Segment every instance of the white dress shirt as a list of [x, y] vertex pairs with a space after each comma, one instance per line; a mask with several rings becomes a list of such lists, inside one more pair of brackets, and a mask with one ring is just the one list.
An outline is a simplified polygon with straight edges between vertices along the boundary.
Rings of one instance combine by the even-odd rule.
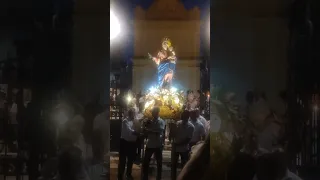
[[205, 134], [206, 136], [209, 130], [208, 126], [208, 122], [204, 117], [200, 115], [198, 118], [199, 122], [200, 121], [204, 127], [205, 131]]
[[147, 138], [147, 142], [146, 147], [149, 148], [161, 148], [163, 144], [163, 139], [165, 127], [165, 121], [160, 118], [156, 119], [158, 120], [152, 120], [148, 126], [147, 127], [148, 129], [152, 131], [156, 132], [158, 133], [148, 133]]
[[121, 134], [121, 138], [129, 142], [135, 142], [137, 138], [137, 136], [133, 134], [134, 132], [134, 123], [133, 121], [135, 120], [130, 120], [126, 118], [122, 122]]
[[[183, 123], [183, 121], [181, 120], [177, 122], [177, 126], [175, 134], [175, 142], [177, 143], [181, 143], [181, 142], [186, 140], [187, 139], [191, 139], [193, 136], [194, 130], [194, 126], [188, 121], [187, 123]], [[189, 145], [187, 142], [186, 144], [178, 145], [176, 145], [176, 152], [185, 152], [189, 150]]]
[[139, 133], [142, 132], [142, 125], [140, 120], [136, 119], [133, 121], [133, 129], [137, 132]]
[[204, 135], [205, 137], [205, 129], [201, 122], [198, 120], [195, 121], [191, 120], [190, 119], [191, 124], [194, 126], [194, 131], [193, 136], [190, 142], [192, 143], [196, 143], [200, 141], [201, 141], [201, 139]]

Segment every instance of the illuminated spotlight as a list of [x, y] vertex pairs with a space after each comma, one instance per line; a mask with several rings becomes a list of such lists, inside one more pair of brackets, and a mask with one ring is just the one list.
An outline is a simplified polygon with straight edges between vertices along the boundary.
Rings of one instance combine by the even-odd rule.
[[180, 104], [178, 103], [180, 102], [178, 98], [175, 98], [174, 101], [176, 104]]
[[112, 10], [110, 10], [110, 40], [112, 40], [116, 38], [120, 33], [121, 32], [120, 23], [118, 19]]
[[149, 89], [150, 93], [154, 93], [156, 90], [156, 88], [152, 87]]
[[173, 87], [172, 86], [170, 90], [172, 91], [170, 92], [176, 92], [177, 90], [177, 88]]
[[127, 101], [129, 104], [132, 100], [132, 99], [131, 95], [128, 95], [127, 97]]

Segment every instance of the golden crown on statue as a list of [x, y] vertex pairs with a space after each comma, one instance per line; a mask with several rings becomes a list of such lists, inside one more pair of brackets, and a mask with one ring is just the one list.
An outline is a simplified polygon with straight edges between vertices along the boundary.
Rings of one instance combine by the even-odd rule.
[[172, 43], [170, 39], [166, 37], [165, 38], [164, 37], [162, 41], [163, 45], [164, 43], [169, 47], [173, 46], [172, 45]]

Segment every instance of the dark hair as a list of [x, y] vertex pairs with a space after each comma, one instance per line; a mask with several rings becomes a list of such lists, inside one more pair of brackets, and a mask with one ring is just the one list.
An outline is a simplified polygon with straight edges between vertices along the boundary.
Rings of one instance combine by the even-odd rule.
[[160, 108], [158, 106], [154, 106], [152, 110], [152, 112], [156, 112], [155, 111], [159, 113], [160, 112]]
[[190, 112], [188, 110], [184, 110], [181, 115], [181, 120], [189, 119], [190, 116]]
[[130, 114], [133, 115], [135, 114], [135, 110], [133, 108], [129, 108], [128, 113], [129, 116]]

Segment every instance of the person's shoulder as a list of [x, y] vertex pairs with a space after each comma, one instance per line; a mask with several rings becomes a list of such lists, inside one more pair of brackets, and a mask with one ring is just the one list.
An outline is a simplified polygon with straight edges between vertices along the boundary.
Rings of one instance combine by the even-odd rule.
[[192, 127], [193, 129], [194, 127], [194, 126], [189, 120], [188, 122], [188, 126]]
[[122, 121], [122, 123], [127, 123], [128, 122], [128, 118], [124, 118]]
[[200, 127], [204, 127], [203, 123], [202, 122], [198, 120], [196, 123], [196, 125]]
[[158, 120], [162, 123], [165, 123], [165, 121], [161, 118], [159, 116]]

